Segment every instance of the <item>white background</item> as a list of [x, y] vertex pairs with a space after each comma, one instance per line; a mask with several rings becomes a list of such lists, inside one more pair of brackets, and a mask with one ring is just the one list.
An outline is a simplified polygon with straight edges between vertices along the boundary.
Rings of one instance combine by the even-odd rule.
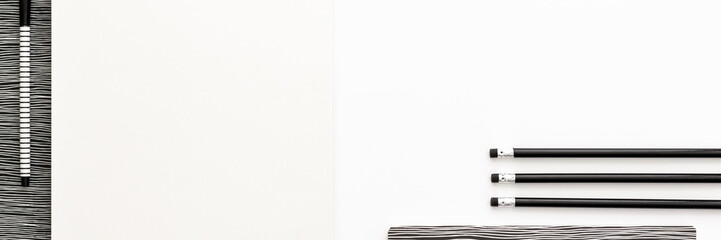
[[110, 1], [75, 0], [53, 2], [53, 239], [63, 240], [194, 239], [278, 239], [333, 240], [332, 92], [332, 2], [328, 0], [199, 1], [195, 0], [126, 0]]
[[[720, 5], [714, 1], [524, 1], [336, 0], [335, 5], [335, 135], [337, 227], [336, 239], [383, 239], [389, 226], [413, 224], [688, 224], [698, 226], [700, 239], [718, 239], [721, 233], [713, 223], [721, 219], [720, 211], [694, 210], [560, 209], [493, 209], [488, 206], [490, 196], [721, 198], [720, 184], [582, 184], [490, 185], [488, 175], [492, 172], [721, 172], [721, 162], [698, 159], [637, 160], [629, 159], [585, 160], [492, 160], [487, 157], [488, 148], [503, 146], [530, 147], [719, 147], [718, 79], [721, 60]], [[53, 238], [62, 239], [332, 239], [333, 187], [331, 149], [331, 1], [184, 1], [56, 1], [53, 5]]]
[[721, 172], [721, 161], [714, 159], [601, 159], [491, 160], [487, 149], [502, 146], [535, 147], [721, 147], [721, 122], [719, 86], [721, 58], [721, 4], [717, 1], [602, 0], [590, 1], [366, 0], [337, 0], [335, 7], [335, 138], [338, 240], [381, 240], [390, 226], [419, 224], [438, 225], [461, 224], [489, 225], [510, 224], [678, 225], [695, 225], [699, 232], [699, 240], [721, 239], [721, 210], [579, 209], [496, 209], [489, 207], [489, 197], [496, 196], [662, 198], [721, 199], [721, 184], [567, 184], [491, 185], [488, 175], [493, 172]]

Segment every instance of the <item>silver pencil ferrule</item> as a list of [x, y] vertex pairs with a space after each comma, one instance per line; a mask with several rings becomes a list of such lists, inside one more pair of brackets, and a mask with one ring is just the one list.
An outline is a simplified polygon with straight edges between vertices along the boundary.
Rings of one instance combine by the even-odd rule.
[[514, 158], [514, 152], [513, 148], [498, 148], [498, 157], [496, 158]]
[[498, 176], [498, 183], [515, 183], [516, 179], [516, 175], [513, 173], [499, 173]]
[[515, 198], [513, 197], [499, 197], [498, 200], [498, 207], [515, 207]]

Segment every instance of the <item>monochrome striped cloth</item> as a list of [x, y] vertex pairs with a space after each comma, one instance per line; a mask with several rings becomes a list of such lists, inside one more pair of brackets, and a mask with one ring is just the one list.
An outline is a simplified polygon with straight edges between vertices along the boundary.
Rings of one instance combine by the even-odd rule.
[[30, 39], [30, 79], [30, 142], [31, 178], [30, 187], [20, 187], [20, 142], [19, 138], [20, 128], [20, 53], [19, 0], [0, 0], [0, 239], [50, 239], [51, 201], [51, 171], [50, 166], [51, 106], [51, 57], [51, 0], [32, 0]]
[[694, 227], [688, 226], [400, 226], [390, 228], [388, 235], [388, 240], [612, 240], [689, 240], [696, 239], [696, 231]]

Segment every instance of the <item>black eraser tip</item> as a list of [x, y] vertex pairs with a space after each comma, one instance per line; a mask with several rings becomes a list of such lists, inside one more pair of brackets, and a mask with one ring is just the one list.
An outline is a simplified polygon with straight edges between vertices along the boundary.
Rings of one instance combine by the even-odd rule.
[[493, 158], [497, 158], [498, 156], [498, 150], [496, 148], [492, 148], [491, 150], [490, 148], [490, 157]]
[[29, 187], [30, 185], [30, 178], [28, 177], [21, 177], [21, 186], [25, 187]]
[[494, 183], [498, 183], [499, 181], [499, 174], [494, 174], [496, 173], [492, 174], [491, 175], [491, 182]]
[[498, 198], [496, 197], [492, 197], [490, 201], [490, 205], [493, 207], [498, 207]]

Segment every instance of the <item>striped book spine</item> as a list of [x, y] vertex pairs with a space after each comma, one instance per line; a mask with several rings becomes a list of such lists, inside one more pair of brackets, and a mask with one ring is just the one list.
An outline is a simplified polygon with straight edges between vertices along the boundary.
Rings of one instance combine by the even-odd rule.
[[689, 240], [696, 239], [696, 231], [694, 227], [688, 226], [402, 226], [391, 228], [388, 233], [388, 240], [547, 240], [557, 240], [562, 239], [585, 240], [612, 239], [617, 240]]
[[[22, 0], [0, 0], [0, 210], [0, 239], [51, 239], [51, 0], [31, 0], [32, 7], [28, 20], [30, 24], [20, 25]], [[21, 176], [26, 176], [31, 173], [30, 185], [25, 187], [21, 186]], [[32, 167], [32, 172], [27, 171]]]

